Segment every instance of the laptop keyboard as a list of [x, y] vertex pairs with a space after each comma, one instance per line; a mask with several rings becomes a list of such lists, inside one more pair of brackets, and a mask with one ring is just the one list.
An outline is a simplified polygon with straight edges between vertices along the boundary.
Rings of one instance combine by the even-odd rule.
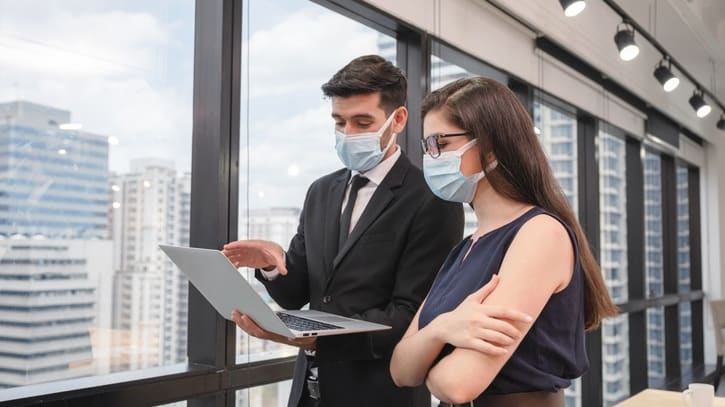
[[314, 331], [334, 329], [343, 329], [342, 327], [317, 321], [304, 318], [280, 312], [276, 313], [279, 317], [288, 328], [299, 331]]

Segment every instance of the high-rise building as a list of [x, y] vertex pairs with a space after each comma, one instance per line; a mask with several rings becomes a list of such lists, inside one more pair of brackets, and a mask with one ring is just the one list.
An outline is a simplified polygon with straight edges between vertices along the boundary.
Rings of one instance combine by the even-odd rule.
[[153, 159], [131, 160], [129, 174], [113, 174], [110, 181], [112, 207], [110, 216], [113, 242], [114, 297], [113, 324], [115, 329], [114, 344], [117, 359], [113, 361], [114, 369], [120, 370], [135, 369], [182, 362], [186, 359], [187, 318], [187, 280], [159, 248], [159, 244], [189, 245], [190, 176], [186, 174], [178, 177], [172, 161]]
[[[663, 273], [663, 243], [662, 226], [663, 222], [662, 211], [661, 162], [659, 154], [646, 152], [643, 160], [645, 241], [645, 265], [647, 292], [648, 298], [659, 297], [664, 294]], [[664, 320], [664, 313], [663, 308], [649, 308], [647, 312], [647, 321], [648, 377], [651, 386], [662, 386], [665, 377]]]
[[70, 112], [28, 102], [16, 101], [0, 105], [0, 388], [11, 387], [100, 373], [108, 371], [108, 362], [101, 357], [108, 345], [102, 332], [110, 328], [110, 299], [111, 245], [108, 240], [108, 220], [106, 214], [108, 203], [108, 138], [78, 130], [69, 130]]
[[[615, 303], [622, 303], [627, 301], [627, 256], [626, 201], [626, 182], [625, 143], [622, 139], [602, 131], [598, 141], [599, 151], [600, 200], [601, 250], [600, 263], [605, 282]], [[625, 315], [605, 320], [602, 324], [603, 396], [605, 405], [611, 405], [629, 395], [628, 334], [628, 320]]]
[[47, 237], [78, 239], [108, 239], [108, 220], [106, 214], [108, 206], [108, 138], [79, 130], [64, 130], [64, 126], [70, 124], [70, 112], [32, 103], [20, 101], [0, 104], [0, 186], [2, 190], [0, 210], [0, 234], [7, 236], [22, 234], [28, 236], [39, 235]]
[[[293, 207], [272, 207], [253, 209], [240, 212], [239, 235], [240, 239], [257, 239], [273, 241], [286, 248], [297, 230], [301, 209]], [[269, 341], [252, 338], [237, 329], [237, 340], [238, 357], [246, 362], [289, 356], [296, 354], [296, 348]], [[289, 393], [291, 389], [291, 381], [284, 381], [276, 384], [248, 390], [238, 391], [236, 395], [238, 407], [259, 404], [274, 406], [286, 406]], [[262, 298], [274, 308], [280, 308], [271, 298], [264, 287], [254, 278], [251, 269], [242, 272]]]
[[[678, 166], [676, 171], [677, 209], [678, 271], [678, 286], [680, 292], [691, 291], [690, 266], [690, 227], [689, 204], [689, 191], [688, 168], [685, 166]], [[680, 306], [680, 357], [683, 370], [692, 364], [693, 343], [692, 342], [692, 316], [690, 303], [682, 303]]]
[[577, 161], [577, 122], [575, 117], [563, 113], [546, 105], [536, 102], [534, 106], [534, 123], [536, 123], [535, 131], [546, 154], [555, 177], [567, 198], [571, 207], [576, 214], [578, 206]]

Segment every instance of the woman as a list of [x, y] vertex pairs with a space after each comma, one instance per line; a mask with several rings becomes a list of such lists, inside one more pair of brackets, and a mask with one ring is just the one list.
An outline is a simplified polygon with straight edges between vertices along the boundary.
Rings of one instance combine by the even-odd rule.
[[[583, 331], [598, 327], [602, 318], [616, 315], [617, 309], [612, 303], [587, 240], [554, 176], [535, 134], [527, 111], [507, 87], [491, 79], [478, 77], [458, 80], [430, 94], [423, 102], [424, 130], [424, 174], [431, 190], [442, 199], [472, 204], [476, 215], [478, 229], [453, 249], [440, 271], [427, 297], [394, 352], [391, 363], [391, 375], [398, 386], [415, 386], [425, 382], [432, 394], [445, 403], [494, 406], [515, 405], [564, 406], [563, 389], [588, 368]], [[522, 335], [506, 329], [511, 323]]]

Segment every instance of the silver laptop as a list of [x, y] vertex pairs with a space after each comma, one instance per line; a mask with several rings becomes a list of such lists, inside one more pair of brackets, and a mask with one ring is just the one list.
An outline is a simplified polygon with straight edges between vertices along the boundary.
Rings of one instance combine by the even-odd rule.
[[[265, 330], [291, 338], [300, 337], [334, 335], [390, 329], [390, 326], [345, 317], [325, 312], [308, 310], [275, 312], [259, 295], [222, 252], [215, 250], [161, 245], [159, 246], [212, 305], [223, 318], [230, 319], [232, 311], [236, 309], [250, 317], [258, 325]], [[276, 278], [285, 278], [283, 275]]]

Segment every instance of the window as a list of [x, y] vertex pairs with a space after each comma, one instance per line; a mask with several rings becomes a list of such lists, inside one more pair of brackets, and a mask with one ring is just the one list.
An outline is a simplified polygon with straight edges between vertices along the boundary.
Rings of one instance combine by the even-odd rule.
[[661, 388], [665, 385], [665, 348], [664, 325], [664, 307], [648, 308], [646, 312], [647, 328], [647, 349], [648, 371], [648, 379], [650, 387]]
[[[603, 130], [599, 134], [598, 142], [600, 195], [601, 267], [606, 284], [615, 303], [627, 302], [627, 257], [626, 198], [625, 145], [624, 140]], [[605, 405], [611, 405], [629, 395], [629, 363], [628, 315], [624, 314], [604, 321], [603, 326], [608, 328], [609, 332], [616, 332], [620, 335], [602, 335], [603, 351], [602, 358], [605, 371], [619, 370], [611, 374], [605, 375], [603, 379], [604, 399]]]
[[576, 116], [559, 111], [549, 105], [536, 101], [534, 105], [534, 119], [535, 131], [548, 158], [555, 176], [559, 183], [576, 215], [578, 207], [577, 170], [577, 121]]
[[[685, 165], [678, 165], [676, 169], [677, 225], [677, 240], [678, 260], [677, 264], [678, 280], [678, 292], [687, 292], [691, 290], [690, 285], [690, 221], [689, 210], [688, 167]], [[680, 358], [683, 371], [691, 367], [693, 363], [692, 356], [692, 335], [691, 304], [688, 302], [679, 303], [680, 325]]]
[[[0, 325], [10, 324], [14, 327], [0, 329], [0, 372], [0, 388], [5, 388], [184, 362], [186, 358], [186, 287], [178, 270], [158, 259], [157, 241], [182, 245], [175, 230], [188, 225], [189, 219], [164, 204], [175, 197], [168, 191], [148, 188], [154, 184], [187, 185], [191, 154], [192, 80], [194, 35], [194, 1], [182, 0], [169, 7], [139, 0], [120, 3], [97, 1], [49, 3], [42, 1], [0, 3], [0, 156], [11, 176], [0, 178], [0, 250], [3, 254], [0, 274], [11, 273], [20, 277], [4, 283], [2, 288], [25, 294], [19, 297], [0, 291], [0, 303], [14, 304], [16, 310], [0, 309]], [[149, 185], [137, 191], [138, 201], [130, 193], [141, 178]], [[133, 252], [153, 261], [134, 261]], [[159, 221], [152, 213], [165, 212], [168, 217]], [[12, 345], [19, 339], [30, 341], [26, 346]], [[37, 280], [51, 273], [58, 278]], [[188, 195], [181, 205], [189, 208]]]
[[[463, 78], [475, 76], [483, 76], [490, 77], [506, 84], [506, 77], [491, 67], [440, 42], [432, 41], [431, 68], [430, 74], [431, 78], [431, 91], [438, 89], [450, 83]], [[470, 205], [463, 205], [464, 211], [464, 236], [472, 235], [478, 227], [474, 212]]]
[[236, 406], [242, 407], [245, 406], [275, 406], [282, 407], [287, 406], [289, 395], [291, 389], [292, 380], [280, 382], [236, 391]]
[[[239, 238], [271, 240], [286, 248], [296, 232], [307, 188], [317, 178], [343, 167], [334, 149], [334, 124], [330, 114], [330, 101], [323, 97], [320, 87], [338, 70], [355, 57], [367, 54], [379, 54], [394, 63], [396, 59], [395, 39], [311, 2], [252, 0], [244, 3], [243, 40], [241, 106], [240, 155]], [[237, 364], [296, 355], [297, 348], [252, 338], [237, 328]], [[265, 300], [277, 307], [264, 288], [254, 277], [253, 269], [243, 272]], [[275, 391], [276, 384], [248, 394], [251, 400], [265, 399], [261, 405], [275, 404], [262, 394]], [[309, 56], [319, 54], [319, 49], [334, 50], [319, 58]], [[289, 391], [289, 385], [281, 397], [285, 405]]]
[[659, 297], [664, 294], [663, 275], [662, 217], [661, 159], [658, 154], [647, 151], [644, 156], [643, 166], [644, 170], [644, 186], [645, 200], [644, 204], [645, 216], [645, 248], [646, 296], [650, 298]]

